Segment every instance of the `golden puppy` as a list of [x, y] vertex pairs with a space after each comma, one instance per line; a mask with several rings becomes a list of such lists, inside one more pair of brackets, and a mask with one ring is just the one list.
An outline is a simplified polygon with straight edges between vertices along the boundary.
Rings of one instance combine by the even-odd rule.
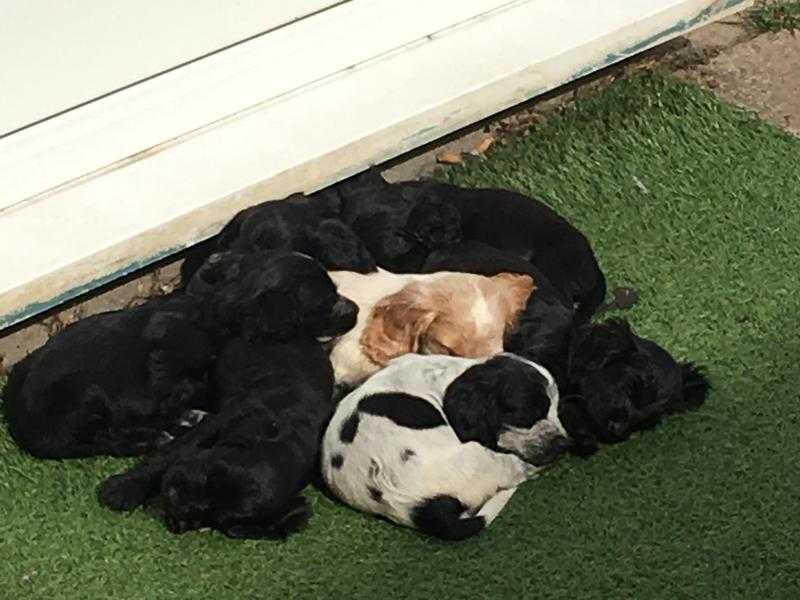
[[422, 275], [396, 274], [380, 269], [376, 273], [362, 274], [346, 271], [330, 272], [340, 294], [354, 301], [359, 307], [357, 324], [353, 329], [333, 342], [331, 358], [337, 383], [357, 385], [395, 358], [408, 353], [443, 354], [472, 358], [492, 355], [502, 351], [504, 334], [515, 322], [535, 287], [531, 276], [505, 273], [489, 277], [465, 273], [442, 272]]

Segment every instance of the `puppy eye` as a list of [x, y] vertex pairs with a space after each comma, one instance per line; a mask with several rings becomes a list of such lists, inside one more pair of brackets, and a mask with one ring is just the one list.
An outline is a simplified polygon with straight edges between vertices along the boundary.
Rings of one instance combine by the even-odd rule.
[[452, 349], [445, 345], [435, 340], [429, 340], [425, 345], [426, 350], [428, 354], [436, 354], [443, 355], [454, 356], [455, 354]]

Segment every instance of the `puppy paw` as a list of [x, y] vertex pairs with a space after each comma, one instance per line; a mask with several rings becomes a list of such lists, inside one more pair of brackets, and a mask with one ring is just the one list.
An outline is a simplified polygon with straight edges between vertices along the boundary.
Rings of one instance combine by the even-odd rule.
[[148, 494], [147, 488], [127, 474], [118, 474], [107, 479], [100, 484], [98, 491], [98, 498], [100, 503], [113, 510], [120, 511], [130, 511], [141, 505], [146, 501]]
[[200, 423], [209, 414], [205, 411], [196, 409], [191, 409], [182, 413], [178, 422], [179, 427], [189, 428], [194, 427]]

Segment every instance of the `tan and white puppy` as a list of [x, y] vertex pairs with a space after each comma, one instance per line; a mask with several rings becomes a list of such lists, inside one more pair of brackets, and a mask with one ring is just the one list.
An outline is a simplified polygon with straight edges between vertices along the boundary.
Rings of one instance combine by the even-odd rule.
[[360, 307], [356, 327], [332, 342], [331, 358], [337, 383], [352, 386], [358, 385], [395, 358], [410, 353], [451, 355], [472, 358], [492, 355], [502, 351], [504, 335], [515, 323], [518, 315], [524, 309], [535, 286], [531, 276], [504, 273], [489, 277], [466, 273], [444, 272], [428, 274], [397, 274], [380, 269], [375, 273], [363, 274], [346, 271], [329, 272], [340, 294], [354, 301]]

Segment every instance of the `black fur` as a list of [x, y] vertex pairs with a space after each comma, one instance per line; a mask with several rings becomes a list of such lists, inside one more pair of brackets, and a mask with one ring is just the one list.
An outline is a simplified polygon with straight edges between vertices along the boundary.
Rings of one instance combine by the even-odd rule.
[[637, 336], [624, 320], [614, 319], [598, 324], [586, 324], [579, 326], [573, 334], [566, 362], [568, 366], [566, 380], [562, 385], [562, 401], [560, 405], [560, 418], [572, 438], [578, 451], [589, 453], [597, 449], [600, 443], [613, 443], [627, 440], [633, 432], [653, 427], [666, 415], [701, 405], [706, 399], [710, 386], [702, 370], [689, 363], [678, 363], [662, 348], [653, 342]]
[[335, 454], [335, 455], [331, 457], [331, 464], [333, 468], [340, 469], [344, 463], [344, 457], [340, 454]]
[[289, 342], [251, 342], [237, 337], [225, 346], [214, 370], [213, 414], [207, 416], [198, 426], [125, 473], [110, 478], [101, 485], [99, 496], [102, 503], [115, 510], [129, 510], [156, 496], [161, 497], [166, 525], [174, 534], [207, 525], [235, 538], [283, 537], [303, 525], [309, 512], [306, 502], [298, 496], [316, 473], [321, 433], [332, 412], [333, 372], [324, 350], [313, 340]]
[[202, 306], [193, 298], [175, 295], [153, 300], [140, 307], [88, 317], [69, 327], [15, 366], [11, 372], [3, 403], [10, 433], [20, 447], [40, 458], [68, 458], [104, 454], [119, 456], [141, 454], [152, 448], [162, 429], [188, 407], [203, 409], [207, 407], [206, 373], [214, 358], [214, 343], [202, 325]]
[[504, 349], [527, 358], [544, 366], [558, 378], [563, 368], [563, 358], [575, 318], [575, 311], [571, 301], [560, 290], [553, 286], [541, 270], [529, 262], [515, 255], [480, 242], [465, 242], [431, 252], [421, 270], [424, 274], [442, 271], [468, 272], [488, 276], [504, 273], [526, 274], [532, 277], [535, 287], [523, 312], [519, 315], [515, 326], [506, 333]]
[[551, 403], [546, 391], [547, 380], [532, 367], [506, 357], [495, 357], [484, 363], [469, 368], [449, 385], [444, 396], [443, 409], [450, 425], [462, 442], [476, 441], [492, 450], [498, 450], [498, 437], [507, 426], [523, 428], [530, 428], [538, 421], [546, 417]]
[[370, 170], [317, 195], [325, 203], [340, 206], [340, 218], [358, 234], [372, 253], [379, 266], [396, 272], [418, 272], [432, 251], [449, 247], [462, 241], [482, 243], [521, 258], [538, 268], [554, 287], [575, 305], [577, 318], [587, 320], [603, 302], [606, 292], [606, 283], [589, 242], [583, 234], [541, 201], [512, 191], [491, 189], [470, 189], [442, 183], [418, 182], [386, 183], [377, 171]]
[[284, 199], [268, 201], [243, 210], [233, 217], [216, 238], [193, 249], [182, 266], [182, 278], [185, 283], [213, 251], [228, 250], [250, 253], [271, 249], [296, 251], [310, 255], [332, 270], [345, 270], [367, 273], [375, 270], [375, 262], [366, 247], [350, 228], [337, 219], [338, 207], [335, 203], [315, 201], [300, 194], [294, 194]]
[[297, 252], [277, 251], [263, 251], [246, 254], [235, 252], [225, 252], [211, 255], [188, 284], [186, 290], [189, 295], [209, 298], [210, 320], [218, 326], [225, 326], [228, 333], [242, 334], [249, 338], [290, 339], [299, 335], [310, 335], [316, 337], [341, 335], [355, 325], [358, 309], [353, 302], [338, 295], [335, 285], [318, 262]]
[[427, 401], [405, 393], [379, 393], [370, 395], [361, 400], [358, 406], [359, 412], [388, 418], [401, 427], [412, 429], [426, 429], [438, 427], [446, 423], [439, 412]]
[[478, 534], [485, 526], [485, 521], [483, 517], [472, 517], [464, 519], [460, 517], [466, 508], [458, 499], [451, 496], [441, 495], [427, 500], [413, 509], [412, 518], [416, 527], [427, 534], [446, 540], [459, 541]]
[[340, 430], [340, 440], [344, 443], [352, 443], [357, 433], [359, 422], [359, 415], [358, 411], [354, 411], [343, 423]]
[[210, 410], [206, 376], [223, 342], [234, 334], [252, 338], [282, 338], [300, 335], [322, 336], [342, 334], [354, 325], [358, 307], [340, 296], [322, 267], [311, 259], [289, 252], [266, 252], [244, 255], [229, 252], [212, 256], [190, 282], [185, 293], [156, 298], [140, 307], [88, 317], [71, 326], [12, 368], [10, 383], [4, 393], [4, 407], [10, 432], [21, 448], [41, 458], [68, 458], [101, 454], [138, 455], [153, 449], [164, 430], [187, 409]]
[[371, 170], [317, 194], [314, 198], [321, 202], [340, 206], [340, 217], [363, 241], [379, 266], [394, 272], [418, 272], [431, 250], [457, 242], [461, 239], [460, 218], [455, 208], [435, 195], [417, 191], [409, 195], [401, 184], [391, 185], [386, 183], [377, 171]]

